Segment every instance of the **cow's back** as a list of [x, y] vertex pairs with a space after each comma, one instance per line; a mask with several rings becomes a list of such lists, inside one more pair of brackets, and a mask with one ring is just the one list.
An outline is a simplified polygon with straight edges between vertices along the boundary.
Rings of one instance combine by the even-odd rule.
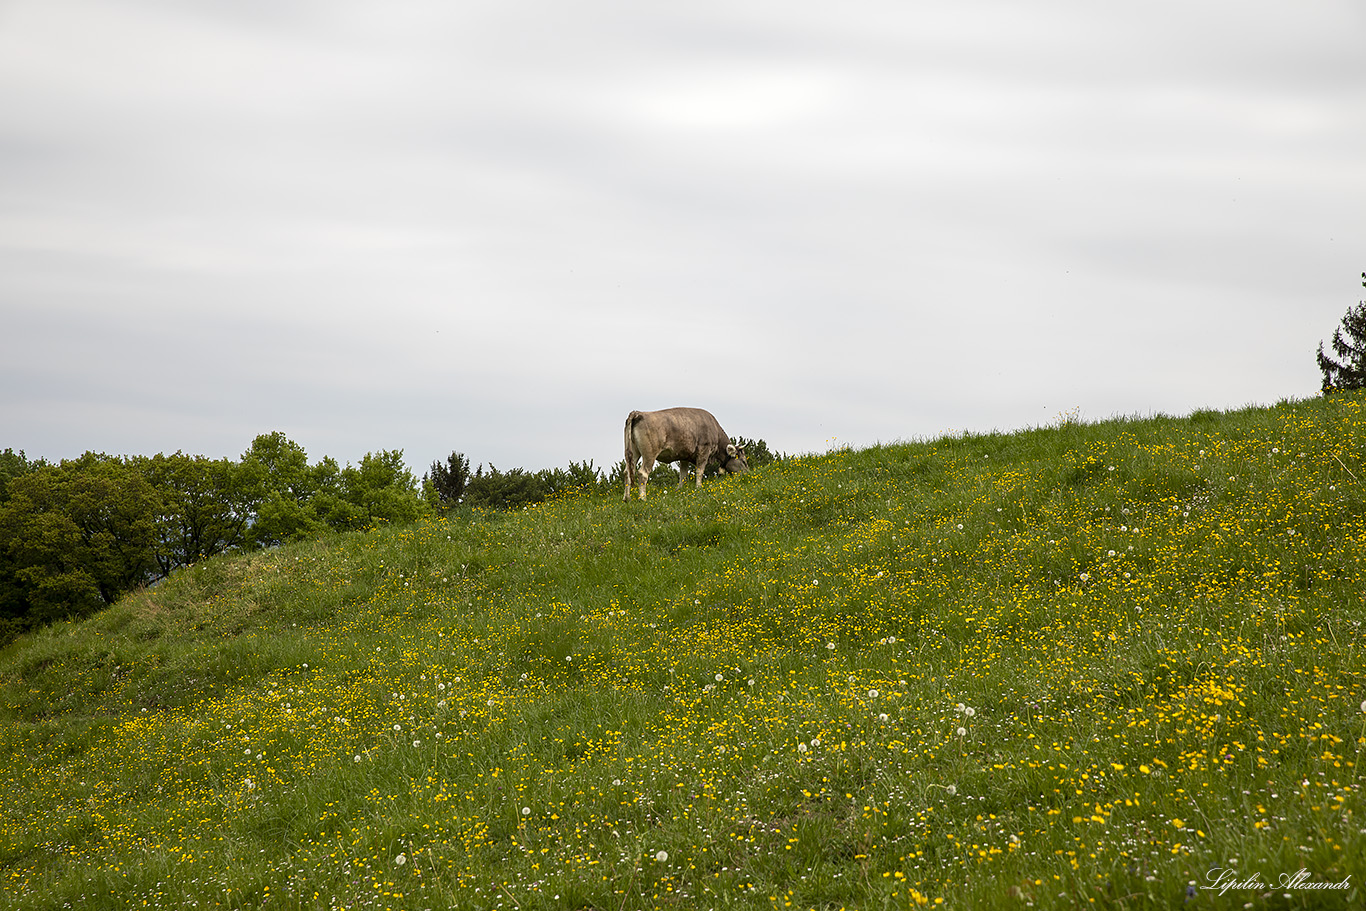
[[666, 452], [684, 457], [703, 451], [710, 453], [719, 449], [723, 450], [729, 441], [716, 418], [704, 409], [688, 407], [676, 407], [652, 412], [632, 411], [627, 418], [625, 432], [627, 447], [641, 454]]

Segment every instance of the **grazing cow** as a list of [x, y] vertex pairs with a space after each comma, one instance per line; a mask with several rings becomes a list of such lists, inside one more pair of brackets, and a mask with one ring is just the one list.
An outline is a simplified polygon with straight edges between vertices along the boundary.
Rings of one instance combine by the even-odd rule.
[[[637, 470], [639, 474], [640, 499], [645, 499], [648, 477], [656, 461], [679, 464], [679, 488], [683, 485], [685, 478], [681, 463], [690, 462], [696, 467], [696, 484], [699, 488], [708, 462], [719, 462], [723, 472], [738, 473], [749, 470], [743, 451], [732, 444], [714, 416], [703, 409], [679, 407], [650, 412], [632, 411], [626, 420], [624, 431], [626, 472], [624, 500], [629, 499]], [[641, 467], [636, 469], [636, 458], [641, 459]]]

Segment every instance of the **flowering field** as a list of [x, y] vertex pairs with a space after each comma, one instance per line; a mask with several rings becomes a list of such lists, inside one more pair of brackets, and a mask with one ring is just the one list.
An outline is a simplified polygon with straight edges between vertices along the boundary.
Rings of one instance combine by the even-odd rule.
[[1366, 809], [1359, 770], [1366, 738], [1366, 413], [1366, 398], [1343, 396], [1225, 414], [1081, 424], [807, 456], [681, 491], [660, 487], [646, 503], [585, 495], [510, 514], [472, 514], [203, 563], [89, 620], [21, 639], [0, 656], [0, 906], [16, 908], [516, 908], [1361, 907], [1366, 876]]

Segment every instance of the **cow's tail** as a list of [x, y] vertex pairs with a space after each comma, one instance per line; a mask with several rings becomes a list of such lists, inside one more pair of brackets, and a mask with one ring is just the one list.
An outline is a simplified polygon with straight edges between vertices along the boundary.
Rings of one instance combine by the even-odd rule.
[[644, 413], [632, 410], [625, 421], [624, 432], [625, 491], [623, 499], [628, 499], [635, 482], [636, 472], [635, 463], [640, 454], [633, 432], [636, 424], [645, 417]]
[[640, 411], [632, 411], [628, 416], [625, 423], [624, 432], [626, 447], [629, 452], [632, 447], [634, 426], [645, 417], [644, 413]]

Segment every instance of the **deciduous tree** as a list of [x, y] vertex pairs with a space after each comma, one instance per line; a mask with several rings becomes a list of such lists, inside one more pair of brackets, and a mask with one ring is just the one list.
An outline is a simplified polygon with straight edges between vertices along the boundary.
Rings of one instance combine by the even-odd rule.
[[11, 583], [30, 623], [86, 614], [107, 605], [138, 586], [156, 578], [157, 517], [164, 508], [155, 489], [138, 470], [121, 459], [88, 452], [80, 458], [41, 468], [14, 479], [8, 484], [8, 498], [0, 507], [0, 548], [12, 574]]
[[398, 522], [411, 522], [422, 514], [424, 504], [417, 491], [416, 479], [403, 462], [403, 450], [392, 450], [366, 454], [355, 469], [349, 465], [341, 472], [341, 498], [357, 509], [359, 522], [352, 521], [350, 527], [369, 525], [377, 521]]
[[189, 456], [177, 451], [174, 455], [159, 455], [132, 460], [160, 496], [161, 510], [158, 516], [158, 545], [155, 554], [161, 576], [177, 568], [246, 544], [252, 518], [252, 493], [245, 487], [242, 466], [227, 459], [211, 460], [202, 456]]

